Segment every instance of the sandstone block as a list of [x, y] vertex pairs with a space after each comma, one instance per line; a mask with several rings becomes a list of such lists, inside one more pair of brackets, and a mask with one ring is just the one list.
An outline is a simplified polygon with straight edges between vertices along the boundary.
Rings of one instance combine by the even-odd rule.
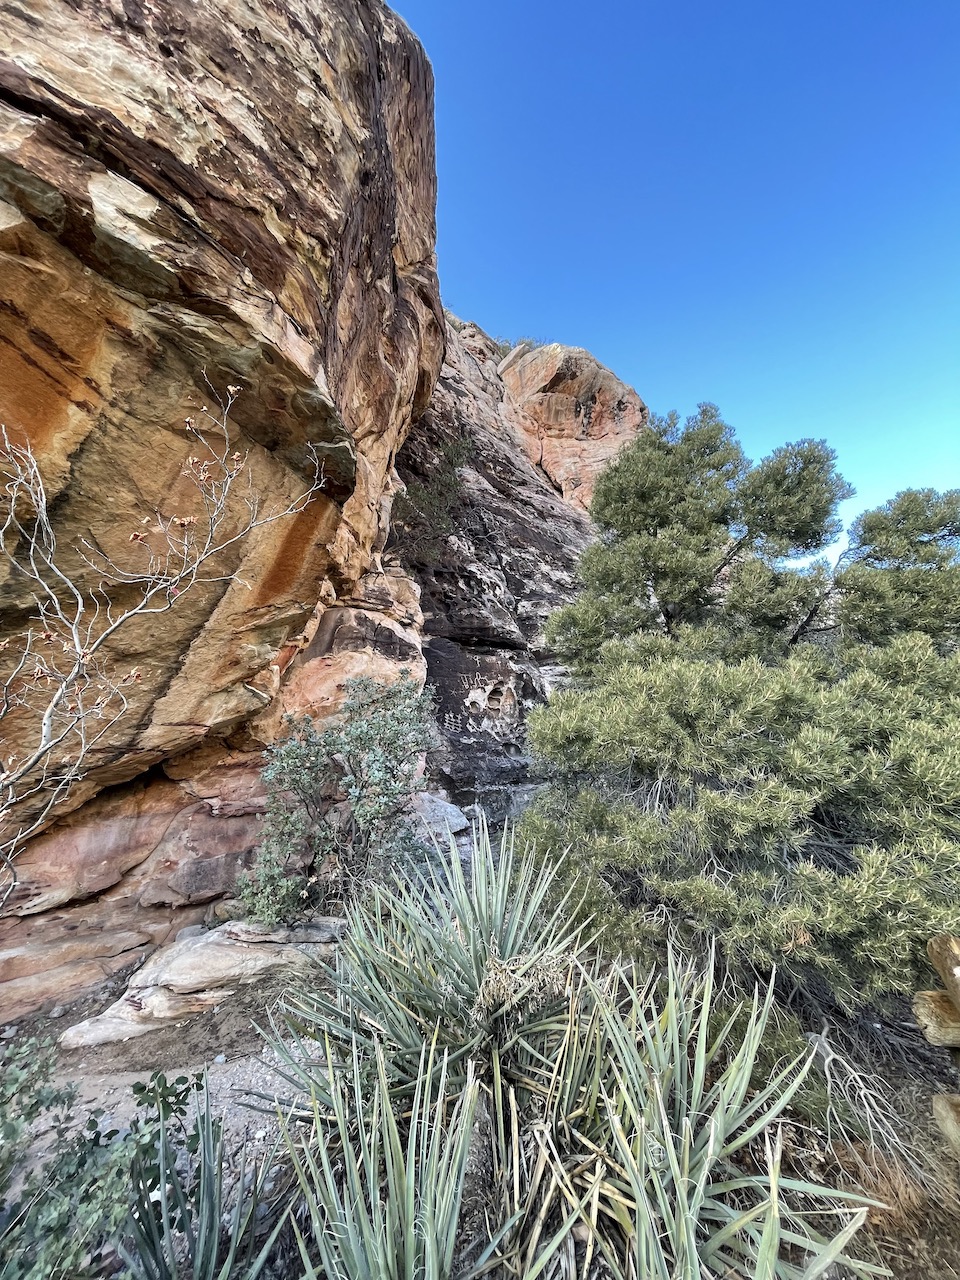
[[913, 1001], [913, 1011], [927, 1040], [934, 1045], [951, 1048], [960, 1048], [960, 1013], [945, 991], [921, 991], [916, 994]]

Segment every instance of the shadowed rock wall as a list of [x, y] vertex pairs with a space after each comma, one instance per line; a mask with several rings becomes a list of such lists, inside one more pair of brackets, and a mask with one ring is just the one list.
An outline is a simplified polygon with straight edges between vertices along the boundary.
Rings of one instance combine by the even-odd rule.
[[[564, 675], [543, 645], [543, 627], [549, 613], [574, 597], [576, 564], [593, 531], [585, 510], [596, 474], [647, 421], [647, 410], [639, 396], [583, 350], [554, 345], [529, 351], [522, 346], [503, 359], [499, 346], [473, 324], [448, 326], [446, 358], [431, 406], [400, 452], [397, 465], [408, 491], [394, 507], [393, 546], [420, 586], [428, 683], [434, 688], [444, 745], [433, 764], [436, 775], [459, 805], [481, 804], [494, 822], [519, 812], [538, 782], [526, 748], [526, 715]], [[544, 432], [551, 445], [538, 446]]]

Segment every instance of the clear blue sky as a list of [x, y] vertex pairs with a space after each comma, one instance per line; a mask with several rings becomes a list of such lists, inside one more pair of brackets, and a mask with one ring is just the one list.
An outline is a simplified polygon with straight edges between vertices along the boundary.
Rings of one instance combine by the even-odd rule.
[[787, 439], [825, 437], [839, 453], [842, 471], [857, 489], [848, 517], [908, 486], [960, 487], [960, 0], [480, 0], [394, 0], [432, 59], [437, 81], [439, 268], [445, 305], [498, 336], [532, 336], [586, 347], [637, 389], [655, 411], [690, 413], [699, 400], [715, 400], [754, 458]]

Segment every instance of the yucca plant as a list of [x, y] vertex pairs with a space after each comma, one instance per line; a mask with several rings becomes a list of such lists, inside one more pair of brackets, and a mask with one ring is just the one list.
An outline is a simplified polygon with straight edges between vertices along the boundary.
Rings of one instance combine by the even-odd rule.
[[[771, 990], [719, 1025], [712, 1015], [712, 966], [686, 966], [669, 950], [664, 973], [645, 979], [634, 966], [602, 964], [567, 918], [564, 902], [549, 910], [552, 874], [506, 841], [496, 856], [480, 830], [471, 884], [454, 846], [420, 889], [404, 883], [375, 894], [351, 913], [351, 933], [331, 977], [333, 989], [288, 999], [286, 1016], [297, 1042], [284, 1048], [286, 1079], [302, 1091], [310, 1137], [287, 1134], [302, 1197], [301, 1255], [311, 1277], [445, 1277], [456, 1257], [471, 1275], [485, 1270], [513, 1280], [700, 1280], [713, 1275], [739, 1280], [812, 1280], [838, 1261], [857, 1277], [887, 1273], [848, 1256], [849, 1241], [862, 1223], [864, 1199], [815, 1184], [784, 1169], [778, 1126], [810, 1066], [808, 1055], [782, 1064], [760, 1088], [755, 1087], [758, 1054], [772, 1016]], [[484, 1242], [470, 1250], [458, 1217], [469, 1153], [485, 1173], [488, 1211]], [[824, 1226], [839, 1215], [839, 1231], [831, 1238]]]
[[[540, 1275], [571, 1280], [603, 1273], [621, 1280], [700, 1280], [704, 1276], [791, 1280], [819, 1275], [836, 1258], [860, 1277], [887, 1273], [847, 1256], [847, 1246], [865, 1219], [864, 1199], [783, 1173], [777, 1127], [810, 1066], [807, 1055], [782, 1065], [762, 1088], [752, 1088], [758, 1052], [771, 1016], [771, 992], [715, 1032], [711, 1030], [712, 970], [682, 966], [671, 953], [662, 980], [645, 982], [633, 966], [615, 966], [601, 977], [582, 965], [571, 986], [564, 1033], [551, 1072], [546, 1075], [532, 1062], [529, 1096], [541, 1098], [541, 1111], [519, 1106], [513, 1088], [493, 1089], [493, 1158], [506, 1214], [513, 1215], [500, 1254], [505, 1273], [523, 1280]], [[823, 1228], [837, 1214], [850, 1219], [831, 1240]]]
[[257, 1249], [257, 1212], [270, 1160], [249, 1164], [242, 1149], [234, 1187], [225, 1180], [225, 1149], [222, 1122], [213, 1116], [206, 1078], [196, 1123], [198, 1139], [195, 1170], [185, 1174], [178, 1166], [178, 1153], [166, 1124], [160, 1127], [156, 1152], [160, 1175], [155, 1187], [151, 1172], [138, 1157], [132, 1169], [132, 1206], [125, 1239], [119, 1250], [133, 1280], [255, 1280], [264, 1270], [285, 1218], [281, 1217], [266, 1240]]
[[[595, 991], [608, 1042], [597, 1087], [603, 1103], [596, 1111], [600, 1132], [590, 1133], [581, 1118], [571, 1128], [582, 1144], [595, 1146], [599, 1137], [610, 1157], [609, 1217], [619, 1214], [624, 1250], [617, 1259], [603, 1249], [617, 1276], [670, 1280], [700, 1277], [702, 1273], [767, 1276], [788, 1280], [815, 1273], [824, 1256], [842, 1256], [845, 1244], [830, 1243], [813, 1224], [863, 1200], [782, 1173], [777, 1127], [810, 1067], [809, 1054], [787, 1062], [760, 1089], [751, 1088], [761, 1045], [771, 1018], [773, 993], [753, 997], [745, 1026], [735, 1042], [730, 1035], [738, 1019], [732, 1016], [717, 1034], [711, 1034], [712, 963], [703, 971], [679, 963], [671, 952], [664, 980], [639, 991], [634, 969], [622, 969]], [[872, 1266], [842, 1258], [856, 1275], [884, 1274]], [[623, 1198], [634, 1204], [629, 1217], [622, 1213]], [[759, 1144], [767, 1148], [764, 1166], [757, 1159]]]
[[[296, 1089], [322, 1089], [315, 1044], [328, 1040], [337, 1060], [348, 1061], [357, 1054], [370, 1060], [377, 1044], [384, 1046], [392, 1088], [409, 1094], [417, 1084], [423, 1045], [434, 1041], [445, 1054], [451, 1087], [462, 1087], [471, 1061], [482, 1076], [495, 1058], [509, 1073], [510, 1054], [542, 1043], [557, 1010], [564, 1007], [564, 988], [572, 961], [586, 950], [582, 929], [569, 923], [565, 897], [548, 912], [546, 908], [555, 873], [539, 867], [527, 856], [517, 858], [510, 834], [495, 852], [482, 824], [475, 832], [471, 880], [467, 878], [454, 842], [420, 878], [374, 889], [365, 901], [349, 910], [349, 928], [334, 965], [327, 973], [332, 992], [319, 989], [287, 997], [275, 1046], [285, 1063], [285, 1076]], [[294, 1038], [294, 1052], [284, 1043]]]
[[422, 1047], [420, 1066], [408, 1112], [394, 1111], [383, 1051], [375, 1050], [376, 1076], [371, 1092], [360, 1068], [361, 1056], [354, 1053], [350, 1069], [330, 1077], [323, 1101], [314, 1093], [311, 1099], [312, 1127], [305, 1136], [284, 1125], [286, 1143], [302, 1195], [302, 1210], [293, 1220], [305, 1280], [452, 1280], [456, 1260], [461, 1204], [478, 1099], [478, 1087], [468, 1069], [466, 1086], [451, 1100], [447, 1054], [437, 1054], [435, 1043]]

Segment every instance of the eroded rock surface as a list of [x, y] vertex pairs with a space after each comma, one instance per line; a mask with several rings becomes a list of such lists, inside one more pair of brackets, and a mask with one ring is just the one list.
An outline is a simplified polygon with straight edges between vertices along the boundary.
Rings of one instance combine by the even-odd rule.
[[502, 361], [499, 371], [528, 455], [566, 500], [587, 511], [598, 474], [617, 452], [648, 424], [649, 412], [639, 395], [583, 349], [553, 344], [532, 348], [522, 343]]
[[[258, 530], [218, 565], [227, 580], [191, 591], [162, 620], [125, 626], [110, 657], [115, 669], [140, 668], [130, 710], [70, 802], [81, 809], [37, 841], [23, 857], [13, 916], [0, 923], [0, 1003], [9, 1017], [51, 992], [68, 999], [157, 944], [225, 889], [256, 835], [259, 752], [287, 711], [334, 705], [338, 677], [373, 666], [384, 645], [419, 666], [414, 588], [379, 583], [395, 451], [431, 394], [442, 356], [442, 326], [434, 263], [435, 182], [431, 72], [422, 51], [401, 21], [377, 0], [283, 0], [280, 4], [174, 0], [149, 5], [81, 0], [41, 0], [5, 10], [0, 41], [0, 418], [15, 438], [29, 440], [47, 479], [61, 555], [82, 580], [86, 571], [73, 546], [82, 535], [125, 564], [137, 549], [128, 538], [150, 514], [188, 509], [190, 493], [180, 474], [192, 447], [183, 422], [238, 386], [229, 426], [263, 511], [281, 507], [310, 482], [309, 445], [323, 463], [324, 489], [302, 514]], [[30, 617], [30, 599], [9, 574], [0, 583], [3, 634], [15, 638]], [[4, 747], [16, 751], [16, 726], [6, 718]]]
[[[560, 347], [516, 351], [504, 360], [496, 344], [474, 324], [448, 326], [446, 359], [431, 406], [402, 450], [397, 464], [408, 490], [394, 507], [394, 548], [420, 583], [428, 682], [435, 690], [445, 746], [434, 766], [453, 799], [460, 805], [481, 804], [494, 821], [517, 812], [538, 780], [531, 774], [525, 736], [526, 714], [562, 675], [542, 642], [547, 614], [574, 596], [576, 563], [592, 532], [584, 507], [594, 475], [647, 420], [639, 397], [584, 351]], [[528, 445], [537, 439], [544, 413], [534, 388], [550, 396], [554, 450], [548, 457]], [[564, 371], [563, 393], [543, 390], [556, 384], [559, 371]]]
[[242, 921], [227, 923], [209, 931], [185, 929], [182, 937], [150, 958], [131, 979], [124, 995], [102, 1012], [71, 1027], [60, 1037], [64, 1048], [74, 1049], [133, 1038], [212, 1008], [227, 1000], [238, 987], [254, 984], [273, 976], [302, 977], [331, 955], [343, 931], [344, 921], [332, 917], [297, 927], [268, 929]]

